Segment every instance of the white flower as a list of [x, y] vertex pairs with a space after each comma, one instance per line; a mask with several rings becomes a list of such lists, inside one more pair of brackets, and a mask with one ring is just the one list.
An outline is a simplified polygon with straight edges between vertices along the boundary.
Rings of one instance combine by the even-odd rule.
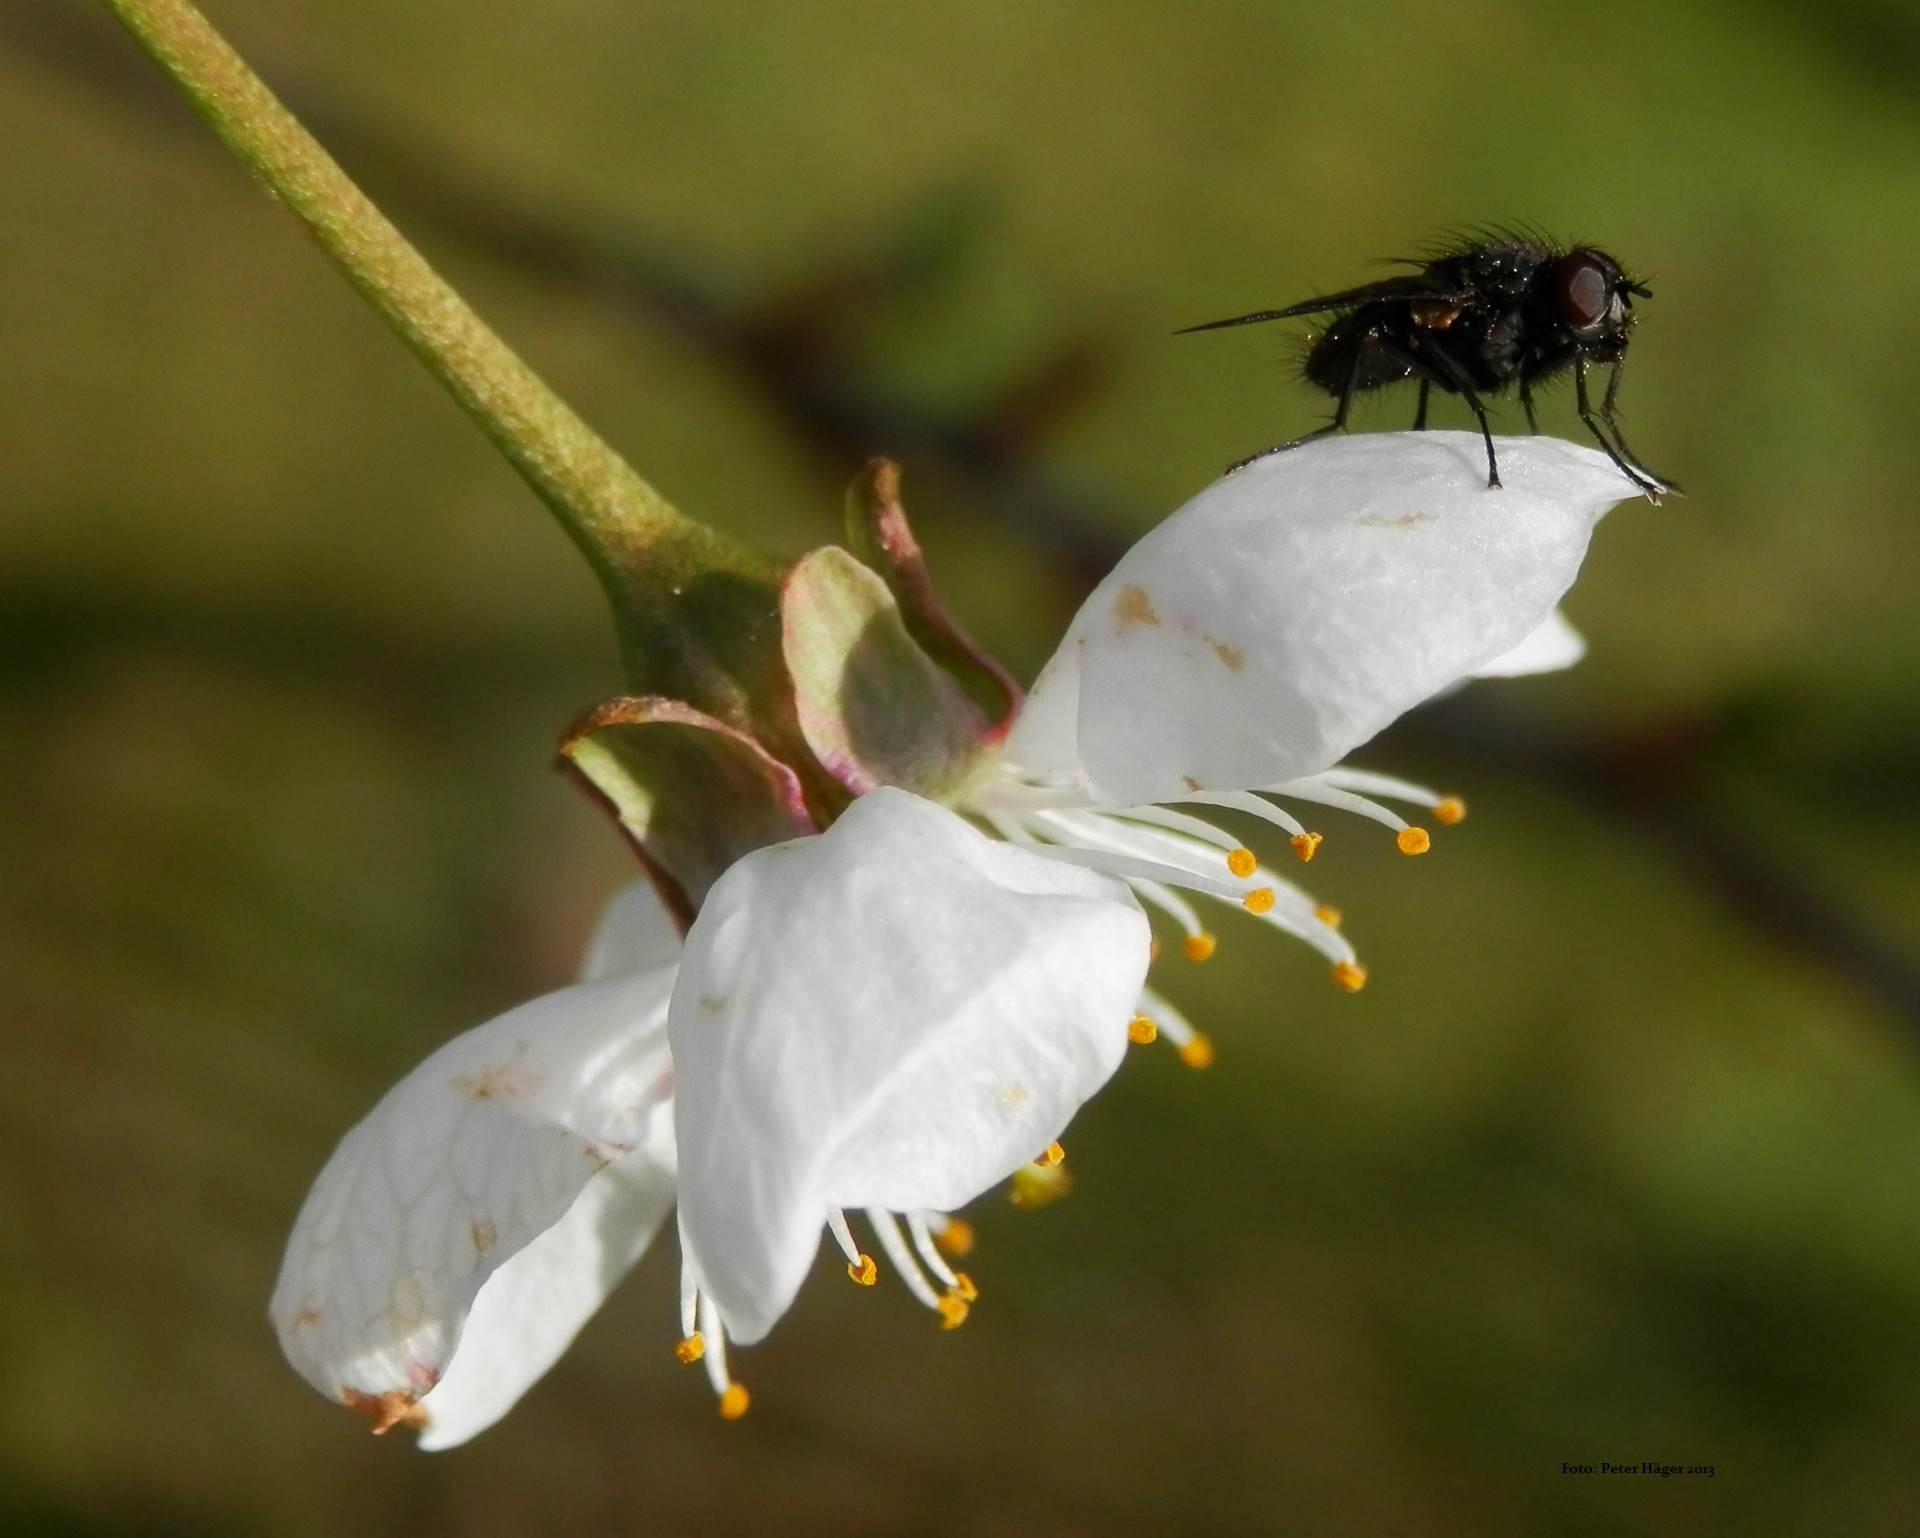
[[583, 982], [530, 1002], [447, 1043], [401, 1081], [341, 1143], [316, 1181], [291, 1234], [269, 1312], [289, 1361], [317, 1390], [373, 1417], [378, 1431], [399, 1423], [420, 1427], [426, 1448], [453, 1446], [493, 1423], [543, 1374], [646, 1246], [674, 1203], [672, 1077], [665, 1025], [680, 939], [649, 888], [641, 883], [611, 906], [589, 951]]
[[[1548, 439], [1503, 441], [1506, 490], [1485, 488], [1477, 436], [1432, 433], [1325, 440], [1257, 463], [1202, 493], [1132, 550], [1084, 606], [996, 761], [954, 793], [958, 811], [880, 782], [823, 833], [752, 850], [714, 881], [684, 943], [644, 887], [617, 903], [590, 952], [584, 980], [455, 1039], [403, 1080], [343, 1142], [317, 1181], [292, 1235], [271, 1312], [290, 1360], [317, 1388], [389, 1424], [420, 1425], [424, 1447], [452, 1446], [495, 1421], [554, 1360], [680, 1201], [682, 1360], [702, 1359], [725, 1416], [748, 1403], [727, 1369], [727, 1343], [758, 1341], [792, 1302], [827, 1232], [861, 1283], [876, 1277], [846, 1217], [860, 1209], [907, 1287], [951, 1327], [976, 1295], [935, 1244], [953, 1211], [1008, 1177], [1058, 1162], [1060, 1132], [1136, 1043], [1164, 1032], [1197, 1067], [1212, 1048], [1165, 1000], [1143, 988], [1151, 940], [1142, 901], [1173, 917], [1197, 960], [1214, 946], [1183, 891], [1237, 904], [1315, 945], [1349, 989], [1365, 980], [1334, 914], [1276, 875], [1201, 813], [1231, 809], [1279, 826], [1305, 860], [1321, 841], [1281, 801], [1351, 810], [1389, 825], [1408, 854], [1429, 840], [1376, 797], [1428, 807], [1442, 823], [1464, 814], [1457, 800], [1336, 762], [1409, 707], [1469, 678], [1567, 666], [1582, 646], [1553, 607], [1574, 577], [1595, 520], [1636, 489], [1601, 455]], [[924, 755], [866, 693], [850, 726], [832, 682], [851, 665], [819, 637], [863, 638], [888, 598], [836, 557], [804, 612], [820, 755], [873, 779], [876, 764], [965, 766], [967, 752]], [[942, 697], [932, 660], [886, 675], [918, 681], [923, 701]], [[892, 659], [915, 657], [904, 629], [890, 641]]]

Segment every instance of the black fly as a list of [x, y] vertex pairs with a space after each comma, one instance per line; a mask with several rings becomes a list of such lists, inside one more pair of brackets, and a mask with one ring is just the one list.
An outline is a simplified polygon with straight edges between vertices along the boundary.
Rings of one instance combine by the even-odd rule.
[[[1354, 395], [1412, 379], [1420, 383], [1414, 429], [1425, 429], [1430, 389], [1460, 395], [1475, 414], [1486, 443], [1489, 488], [1501, 486], [1484, 400], [1515, 384], [1531, 430], [1538, 431], [1532, 387], [1572, 367], [1578, 414], [1609, 457], [1650, 499], [1679, 488], [1646, 468], [1628, 448], [1616, 419], [1615, 405], [1633, 321], [1633, 299], [1652, 297], [1612, 256], [1591, 247], [1559, 248], [1539, 237], [1501, 234], [1496, 238], [1450, 246], [1424, 261], [1405, 261], [1419, 270], [1279, 309], [1184, 328], [1186, 332], [1326, 314], [1334, 316], [1306, 353], [1305, 377], [1338, 402], [1330, 424], [1234, 464], [1229, 473], [1265, 456], [1344, 428]], [[1608, 366], [1608, 385], [1597, 409], [1588, 400], [1588, 366]]]

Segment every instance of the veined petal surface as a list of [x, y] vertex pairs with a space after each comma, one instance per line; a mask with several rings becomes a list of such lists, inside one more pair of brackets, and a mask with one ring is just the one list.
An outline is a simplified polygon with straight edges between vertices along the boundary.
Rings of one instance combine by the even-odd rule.
[[591, 1178], [561, 1218], [493, 1272], [474, 1299], [456, 1351], [440, 1379], [418, 1406], [428, 1420], [418, 1439], [422, 1449], [441, 1450], [463, 1443], [501, 1418], [552, 1365], [652, 1241], [675, 1201], [670, 1114], [660, 1136], [649, 1137], [648, 1147], [622, 1157]]
[[761, 1338], [791, 1302], [809, 1267], [828, 1207], [952, 1210], [1038, 1156], [1118, 1065], [1149, 955], [1149, 925], [1121, 882], [987, 838], [954, 813], [903, 791], [883, 787], [858, 800], [825, 834], [751, 853], [718, 882], [690, 933], [669, 1018], [677, 1076], [682, 1235], [699, 1282], [718, 1304], [729, 1334], [744, 1343]]
[[676, 968], [671, 964], [583, 983], [536, 999], [448, 1042], [400, 1082], [340, 1144], [309, 1194], [289, 1241], [270, 1313], [290, 1363], [321, 1392], [383, 1416], [422, 1422], [413, 1404], [436, 1386], [453, 1355], [477, 1293], [498, 1269], [562, 1219], [598, 1173], [638, 1149], [659, 1151], [673, 1087], [664, 1020]]
[[[1512, 652], [1544, 625], [1576, 575], [1595, 523], [1612, 505], [1638, 493], [1632, 483], [1599, 452], [1546, 437], [1497, 439], [1504, 489], [1486, 487], [1483, 443], [1474, 433], [1426, 432], [1331, 437], [1270, 456], [1214, 483], [1137, 543], [1088, 599], [1035, 689], [1006, 749], [1008, 762], [1036, 772], [1082, 766], [1095, 798], [1116, 805], [1145, 804], [1199, 790], [1254, 789], [1325, 770], [1414, 705]], [[1046, 698], [1055, 688], [1078, 692], [1072, 707]], [[1074, 759], [1061, 760], [1071, 714]]]

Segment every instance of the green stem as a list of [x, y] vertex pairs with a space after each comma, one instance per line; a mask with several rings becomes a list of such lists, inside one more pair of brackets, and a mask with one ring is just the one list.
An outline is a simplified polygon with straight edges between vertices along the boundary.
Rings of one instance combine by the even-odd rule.
[[636, 604], [668, 603], [690, 575], [718, 570], [764, 582], [770, 569], [758, 555], [679, 513], [573, 412], [474, 312], [387, 220], [188, 0], [103, 0], [230, 148], [301, 221], [358, 290], [428, 366], [557, 516], [606, 585], [624, 642], [659, 641], [664, 615], [634, 612]]

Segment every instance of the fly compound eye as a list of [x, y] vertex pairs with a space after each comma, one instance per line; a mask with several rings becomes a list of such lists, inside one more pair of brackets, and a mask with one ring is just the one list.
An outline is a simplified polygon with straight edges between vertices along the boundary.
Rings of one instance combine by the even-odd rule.
[[1576, 336], [1586, 339], [1598, 334], [1612, 313], [1615, 283], [1610, 265], [1599, 260], [1592, 253], [1576, 251], [1561, 260], [1558, 275], [1558, 295], [1563, 315]]

